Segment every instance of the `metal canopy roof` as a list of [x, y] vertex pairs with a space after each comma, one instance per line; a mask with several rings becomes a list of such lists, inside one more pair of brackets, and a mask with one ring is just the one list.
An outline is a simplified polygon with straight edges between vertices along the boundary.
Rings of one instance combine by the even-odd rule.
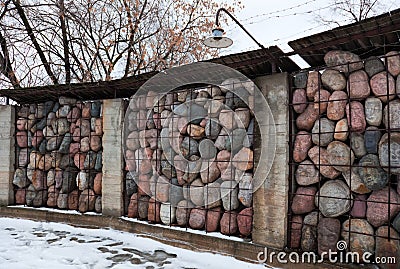
[[[93, 83], [84, 83], [53, 85], [16, 89], [4, 89], [0, 90], [0, 95], [7, 97], [21, 104], [27, 103], [42, 102], [50, 100], [56, 100], [61, 96], [66, 96], [76, 98], [82, 100], [93, 100], [117, 98], [127, 98], [133, 95], [144, 83], [158, 72], [150, 72], [136, 76], [108, 81], [101, 81]], [[279, 65], [281, 72], [293, 72], [300, 69], [293, 61], [288, 58], [282, 57], [284, 54], [278, 47], [274, 46], [264, 50], [262, 49], [235, 54], [209, 60], [206, 62], [218, 63], [236, 69], [251, 79], [258, 76], [272, 73], [272, 67], [271, 62], [275, 62]], [[274, 59], [269, 59], [272, 55]]]
[[370, 56], [380, 56], [392, 50], [400, 50], [400, 8], [390, 12], [355, 23], [343, 26], [324, 32], [299, 39], [288, 43], [290, 47], [295, 51], [289, 55], [299, 54], [311, 67], [316, 67], [325, 65], [323, 58], [326, 53], [331, 50], [343, 50], [350, 51], [358, 55], [362, 58], [366, 58]]

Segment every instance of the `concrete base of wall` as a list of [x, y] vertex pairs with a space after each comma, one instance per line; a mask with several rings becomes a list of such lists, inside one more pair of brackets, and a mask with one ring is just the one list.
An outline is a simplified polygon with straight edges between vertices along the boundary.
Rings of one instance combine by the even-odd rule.
[[[145, 223], [133, 222], [119, 218], [110, 216], [79, 214], [58, 213], [53, 211], [37, 210], [33, 208], [11, 207], [0, 207], [0, 217], [21, 218], [39, 221], [64, 223], [80, 227], [103, 228], [110, 228], [131, 233], [156, 240], [163, 243], [181, 248], [202, 252], [211, 252], [216, 253], [215, 250], [218, 249], [220, 254], [232, 256], [238, 259], [253, 263], [257, 262], [257, 253], [264, 251], [264, 247], [256, 244], [203, 235], [151, 225]], [[305, 269], [326, 268], [333, 269], [344, 268], [344, 265], [318, 264], [281, 264], [276, 262], [267, 265], [279, 268], [294, 268]], [[345, 268], [359, 268], [356, 266], [352, 266], [346, 265]], [[268, 249], [269, 252], [277, 250]], [[372, 267], [362, 267], [367, 269]]]

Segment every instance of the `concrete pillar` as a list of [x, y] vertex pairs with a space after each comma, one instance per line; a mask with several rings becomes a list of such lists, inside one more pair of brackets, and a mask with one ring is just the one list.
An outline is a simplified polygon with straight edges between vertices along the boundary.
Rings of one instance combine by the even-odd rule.
[[[254, 217], [253, 220], [253, 230], [252, 235], [254, 243], [278, 249], [282, 249], [286, 245], [287, 239], [287, 218], [288, 206], [289, 176], [289, 155], [288, 151], [289, 131], [288, 91], [289, 87], [289, 77], [287, 73], [281, 73], [260, 77], [255, 79], [255, 83], [266, 98], [269, 105], [275, 122], [276, 140], [276, 146], [275, 157], [270, 171], [263, 185], [254, 193], [253, 200]], [[262, 144], [258, 146], [256, 142], [255, 147], [255, 160], [259, 159], [259, 149], [266, 146]], [[268, 128], [268, 123], [263, 125], [259, 128]]]
[[14, 193], [12, 181], [15, 168], [14, 166], [15, 160], [15, 107], [8, 105], [0, 105], [0, 172], [0, 206], [5, 206], [9, 205], [14, 204]]
[[123, 174], [123, 163], [124, 163], [122, 142], [123, 126], [124, 115], [125, 111], [124, 106], [124, 101], [121, 99], [112, 99], [108, 100], [104, 100], [103, 105], [103, 157], [102, 180], [102, 211], [103, 215], [113, 216], [118, 217], [123, 215], [123, 186], [124, 181]]

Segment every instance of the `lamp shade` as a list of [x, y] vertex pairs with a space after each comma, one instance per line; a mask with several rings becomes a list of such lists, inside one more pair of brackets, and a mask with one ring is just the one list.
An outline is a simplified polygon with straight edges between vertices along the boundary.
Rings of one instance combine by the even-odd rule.
[[221, 28], [217, 28], [212, 31], [213, 35], [203, 40], [203, 44], [209, 47], [214, 48], [225, 48], [230, 46], [234, 43], [233, 42], [230, 38], [226, 37], [223, 37], [224, 30]]

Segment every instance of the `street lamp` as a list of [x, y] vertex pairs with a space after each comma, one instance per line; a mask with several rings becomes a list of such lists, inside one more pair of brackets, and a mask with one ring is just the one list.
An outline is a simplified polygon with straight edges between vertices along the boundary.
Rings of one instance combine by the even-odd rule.
[[268, 49], [267, 49], [253, 37], [235, 17], [229, 12], [224, 8], [218, 8], [216, 15], [216, 28], [212, 32], [213, 35], [203, 40], [203, 45], [213, 48], [225, 48], [231, 46], [233, 43], [232, 39], [223, 36], [224, 30], [220, 27], [219, 20], [219, 16], [222, 11], [226, 13], [251, 39], [265, 52], [267, 57], [271, 64], [271, 68], [273, 73], [277, 72], [276, 71], [276, 66], [280, 64], [275, 57], [271, 53]]
[[233, 42], [230, 38], [226, 37], [223, 37], [224, 30], [220, 27], [219, 20], [219, 18], [221, 11], [225, 12], [232, 19], [246, 34], [252, 38], [252, 39], [260, 48], [265, 49], [265, 47], [254, 38], [244, 27], [235, 17], [224, 8], [219, 8], [216, 14], [216, 24], [217, 28], [213, 29], [212, 33], [214, 34], [210, 37], [206, 38], [203, 42], [203, 44], [209, 47], [214, 48], [225, 48], [230, 46], [234, 43]]

